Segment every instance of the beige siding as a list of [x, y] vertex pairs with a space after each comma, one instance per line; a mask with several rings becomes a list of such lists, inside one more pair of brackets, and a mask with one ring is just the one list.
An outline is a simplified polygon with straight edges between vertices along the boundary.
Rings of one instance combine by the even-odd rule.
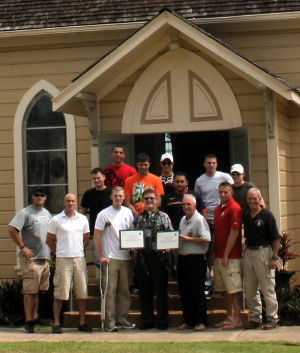
[[270, 30], [257, 32], [253, 31], [253, 27], [249, 23], [249, 31], [237, 31], [229, 34], [225, 33], [215, 33], [218, 37], [223, 39], [226, 43], [236, 49], [259, 65], [278, 75], [284, 79], [298, 87], [300, 86], [300, 31], [291, 30], [285, 29], [273, 31]]
[[[0, 236], [1, 240], [0, 259], [0, 278], [11, 278], [16, 276], [15, 266], [16, 262], [16, 249], [7, 232], [7, 225], [15, 213], [14, 184], [14, 173], [13, 130], [14, 118], [19, 103], [24, 95], [34, 84], [43, 79], [48, 81], [60, 90], [64, 89], [73, 79], [96, 60], [117, 45], [117, 41], [97, 42], [92, 40], [72, 43], [65, 37], [67, 43], [54, 44], [47, 46], [42, 45], [22, 46], [13, 49], [0, 47], [0, 78], [1, 82], [0, 95], [0, 102], [1, 106], [0, 113], [1, 128], [0, 133]], [[83, 191], [90, 187], [90, 150], [91, 142], [87, 119], [78, 117], [75, 121], [77, 144], [77, 157], [78, 195], [80, 200]]]

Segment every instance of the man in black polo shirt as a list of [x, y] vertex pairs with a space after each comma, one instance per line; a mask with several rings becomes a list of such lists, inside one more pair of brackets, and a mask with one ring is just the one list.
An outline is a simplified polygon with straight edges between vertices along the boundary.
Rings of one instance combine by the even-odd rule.
[[245, 249], [244, 253], [243, 264], [244, 286], [246, 297], [247, 306], [249, 310], [249, 322], [245, 329], [255, 329], [261, 326], [262, 322], [262, 304], [258, 289], [263, 293], [266, 309], [266, 314], [267, 322], [261, 327], [264, 329], [271, 329], [276, 328], [278, 318], [277, 314], [278, 306], [275, 290], [275, 270], [277, 266], [278, 253], [280, 246], [280, 235], [277, 228], [275, 219], [271, 212], [266, 209], [261, 207], [261, 192], [256, 188], [250, 188], [247, 194], [247, 201], [250, 209], [250, 213], [244, 216]]

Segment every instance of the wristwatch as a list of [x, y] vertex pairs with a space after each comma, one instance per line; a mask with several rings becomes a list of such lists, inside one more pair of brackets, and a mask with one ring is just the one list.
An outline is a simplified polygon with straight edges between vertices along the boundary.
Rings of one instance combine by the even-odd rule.
[[272, 256], [272, 258], [270, 259], [274, 260], [278, 260], [280, 258], [277, 256]]

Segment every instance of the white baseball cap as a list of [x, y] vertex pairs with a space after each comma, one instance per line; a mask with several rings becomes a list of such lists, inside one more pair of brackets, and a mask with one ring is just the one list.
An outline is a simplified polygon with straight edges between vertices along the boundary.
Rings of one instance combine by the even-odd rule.
[[165, 160], [165, 159], [169, 159], [173, 164], [173, 155], [170, 154], [170, 153], [166, 153], [162, 155], [160, 160], [161, 162]]
[[242, 165], [240, 164], [234, 164], [231, 168], [231, 173], [233, 172], [237, 172], [241, 174], [245, 173], [244, 172], [244, 169]]

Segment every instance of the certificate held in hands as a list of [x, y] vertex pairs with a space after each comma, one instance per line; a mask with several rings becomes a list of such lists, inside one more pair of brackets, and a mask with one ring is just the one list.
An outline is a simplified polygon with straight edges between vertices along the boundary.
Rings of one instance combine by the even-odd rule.
[[179, 231], [162, 231], [164, 232], [159, 232], [157, 233], [157, 237], [156, 250], [165, 250], [169, 249], [171, 250], [178, 249], [179, 247]]
[[145, 248], [144, 247], [144, 231], [142, 230], [120, 230], [119, 233], [120, 250], [135, 249]]

